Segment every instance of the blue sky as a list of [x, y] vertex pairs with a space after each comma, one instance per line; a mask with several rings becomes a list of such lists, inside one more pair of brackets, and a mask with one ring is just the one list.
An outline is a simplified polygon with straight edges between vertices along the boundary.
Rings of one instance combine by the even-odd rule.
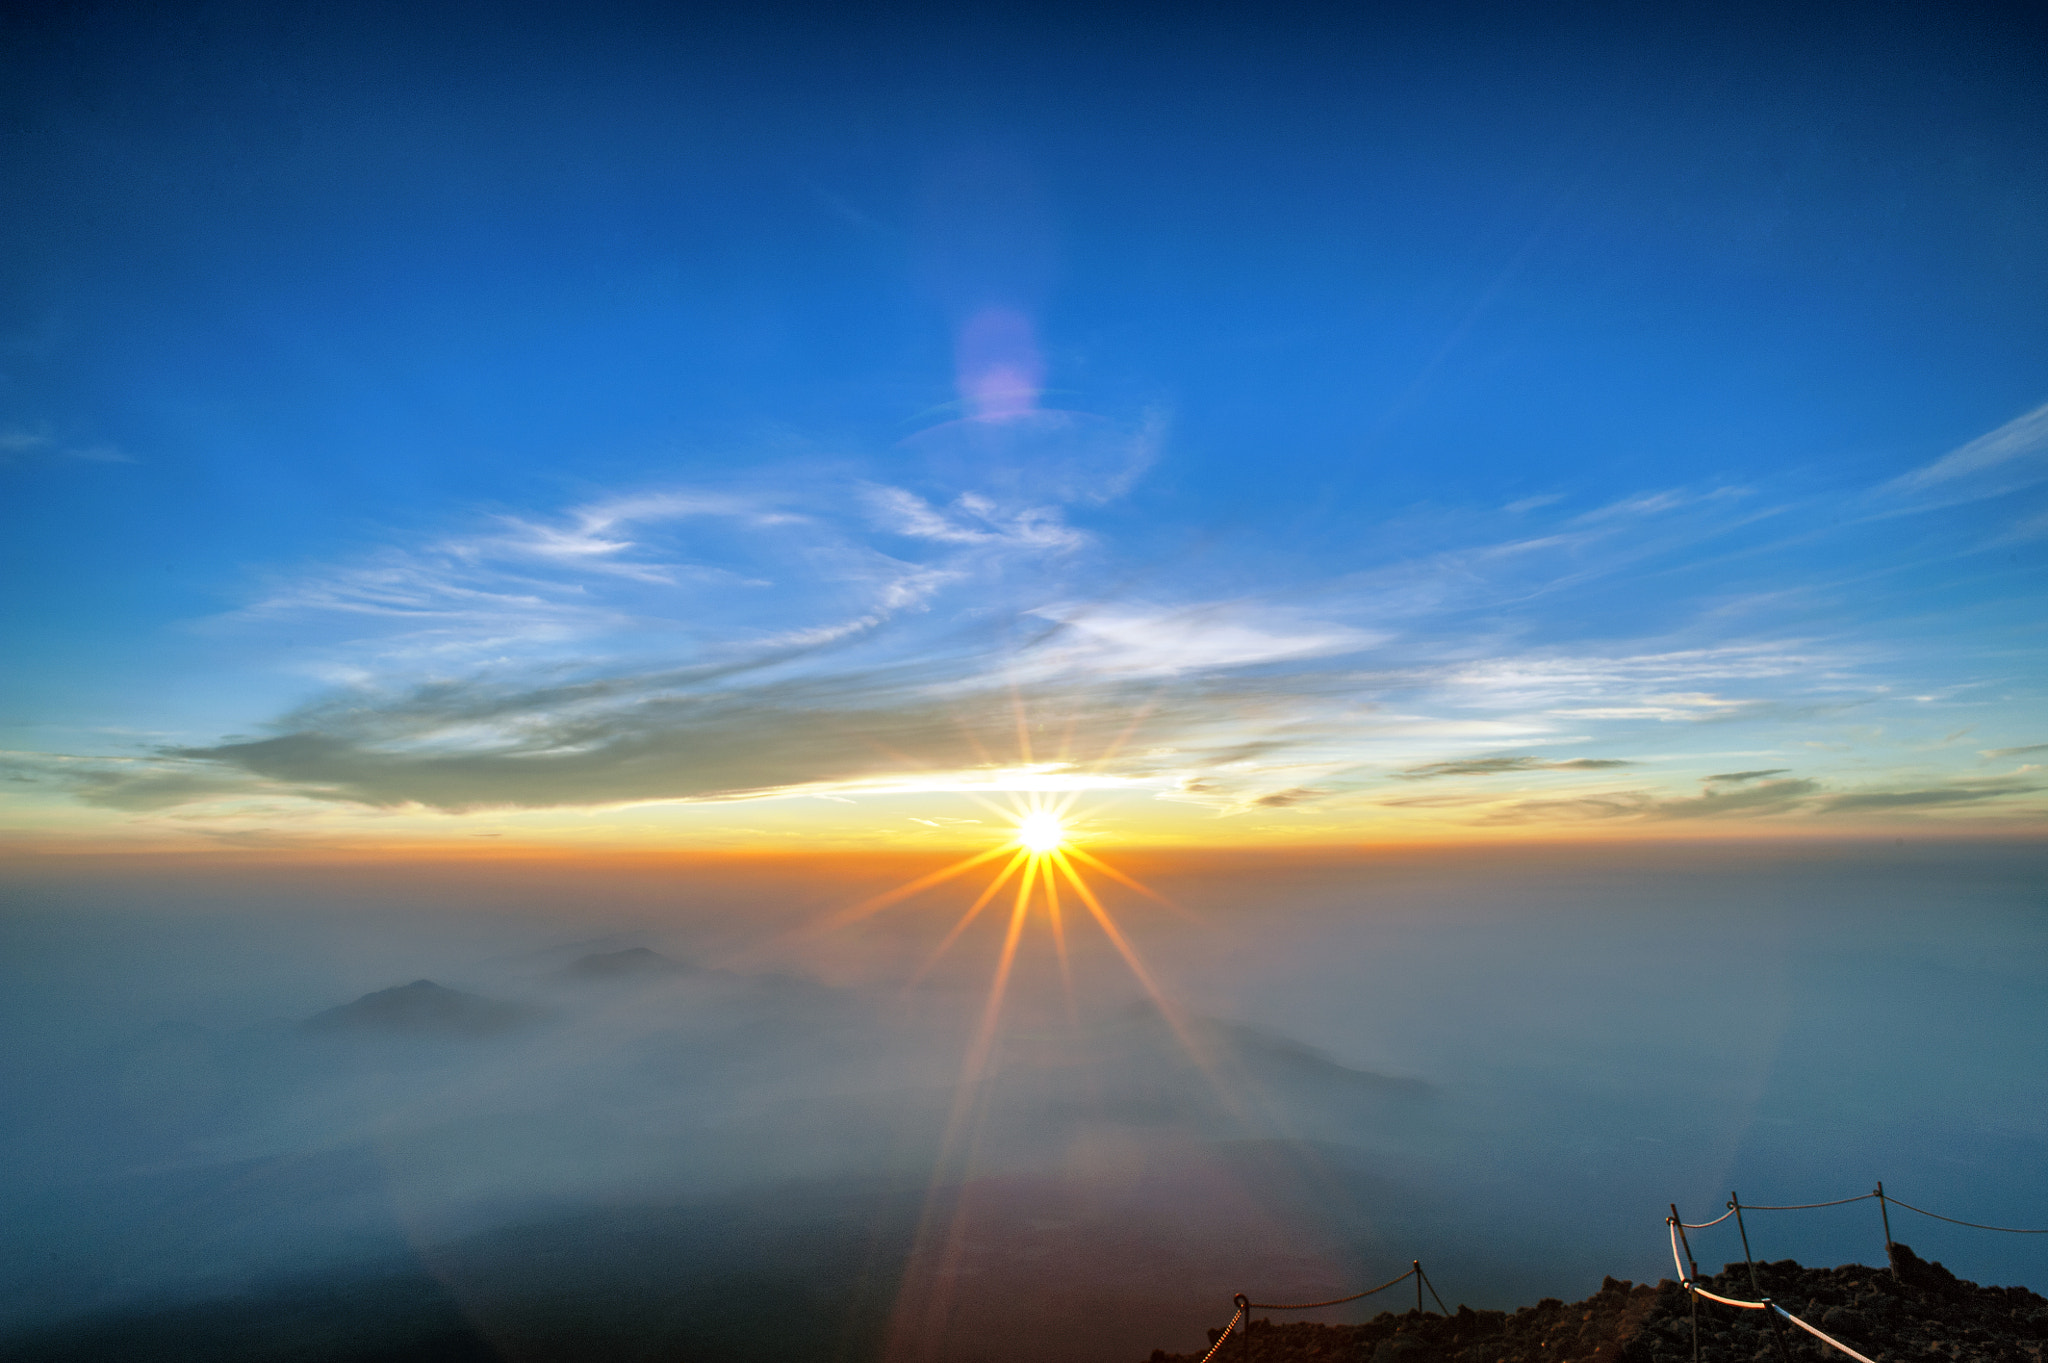
[[1086, 786], [1103, 836], [1201, 841], [1907, 829], [2039, 831], [2043, 814], [2042, 549], [2048, 518], [2048, 113], [2039, 16], [1988, 7], [1637, 14], [1454, 6], [1408, 16], [1343, 7], [842, 12], [359, 6], [322, 15], [115, 6], [16, 10], [3, 59], [10, 211], [0, 231], [0, 485], [5, 484], [7, 824], [28, 844], [465, 836], [917, 841], [983, 815], [960, 791]]

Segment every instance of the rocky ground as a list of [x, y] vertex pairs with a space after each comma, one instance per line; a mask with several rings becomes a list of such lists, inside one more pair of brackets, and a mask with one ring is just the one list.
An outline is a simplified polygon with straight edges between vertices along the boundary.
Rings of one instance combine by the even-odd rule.
[[[1255, 1319], [1248, 1341], [1235, 1337], [1216, 1355], [1216, 1363], [1303, 1363], [1342, 1360], [1377, 1363], [1690, 1363], [1694, 1353], [1692, 1305], [1672, 1280], [1644, 1286], [1607, 1278], [1597, 1294], [1571, 1305], [1549, 1298], [1511, 1313], [1460, 1308], [1453, 1314], [1385, 1312], [1361, 1325], [1327, 1325]], [[1961, 1280], [1899, 1245], [1891, 1270], [1866, 1267], [1806, 1268], [1789, 1259], [1755, 1266], [1761, 1289], [1788, 1310], [1877, 1363], [1899, 1363], [1922, 1358], [1960, 1363], [2041, 1363], [2048, 1332], [2048, 1300], [2021, 1287], [1983, 1287]], [[1698, 1302], [1698, 1359], [1708, 1363], [1854, 1363], [1797, 1328], [1780, 1320], [1783, 1352], [1763, 1314], [1702, 1301]], [[1733, 1299], [1755, 1300], [1747, 1266], [1737, 1262], [1699, 1281], [1702, 1288]], [[1197, 1363], [1201, 1354], [1175, 1355], [1155, 1350], [1150, 1363]]]

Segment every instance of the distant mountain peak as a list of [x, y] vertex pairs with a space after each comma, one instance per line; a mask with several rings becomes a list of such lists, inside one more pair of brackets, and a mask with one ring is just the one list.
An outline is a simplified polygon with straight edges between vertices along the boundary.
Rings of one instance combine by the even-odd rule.
[[301, 1024], [302, 1030], [331, 1033], [375, 1033], [418, 1036], [481, 1035], [499, 1032], [532, 1019], [531, 1008], [452, 989], [425, 978], [411, 983], [365, 994], [353, 1002], [323, 1011]]
[[561, 974], [578, 979], [634, 979], [664, 977], [690, 972], [691, 967], [644, 946], [638, 946], [616, 951], [586, 955], [562, 969]]

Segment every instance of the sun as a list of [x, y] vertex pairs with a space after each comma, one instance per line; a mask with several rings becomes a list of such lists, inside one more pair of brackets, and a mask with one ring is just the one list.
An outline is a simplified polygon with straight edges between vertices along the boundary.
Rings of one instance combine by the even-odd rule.
[[1037, 795], [1011, 799], [1006, 805], [976, 800], [1009, 826], [1009, 836], [974, 854], [830, 915], [819, 924], [820, 929], [847, 925], [932, 890], [956, 877], [996, 862], [990, 877], [937, 943], [911, 983], [923, 978], [999, 898], [1008, 902], [1007, 925], [991, 984], [987, 1011], [971, 1048], [966, 1075], [975, 1077], [986, 1059], [1026, 924], [1037, 920], [1047, 928], [1072, 1013], [1074, 1001], [1068, 946], [1070, 916], [1077, 907], [1102, 932], [1148, 995], [1172, 1016], [1155, 982], [1083, 871], [1090, 871], [1171, 908], [1171, 901], [1082, 847], [1089, 821], [1073, 817], [1074, 796], [1052, 801]]
[[1065, 842], [1066, 831], [1059, 815], [1049, 811], [1037, 811], [1028, 814], [1018, 821], [1015, 834], [1017, 843], [1035, 854], [1045, 855], [1057, 852]]
[[[1070, 926], [1077, 916], [1093, 922], [1190, 1053], [1200, 1059], [1200, 1049], [1090, 880], [1096, 875], [1175, 910], [1173, 902], [1086, 848], [1095, 831], [1089, 816], [1075, 808], [1082, 791], [1014, 790], [1001, 802], [963, 791], [1009, 830], [991, 846], [824, 917], [813, 930], [841, 929], [981, 868], [989, 877], [943, 934], [905, 988], [919, 983], [992, 906], [1002, 903], [995, 916], [1007, 919], [981, 1018], [967, 1047], [962, 1068], [961, 1102], [984, 1079], [1027, 924], [1042, 923], [1054, 952], [1071, 1022], [1080, 1025], [1069, 946]], [[1024, 764], [1032, 764], [1024, 714], [1019, 710], [1019, 748]]]

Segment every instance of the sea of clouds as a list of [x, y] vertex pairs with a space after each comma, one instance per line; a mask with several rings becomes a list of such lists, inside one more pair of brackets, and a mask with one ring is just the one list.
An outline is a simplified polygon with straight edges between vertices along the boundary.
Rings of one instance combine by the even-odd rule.
[[[1236, 1292], [1304, 1300], [1391, 1277], [1419, 1256], [1446, 1299], [1500, 1307], [1668, 1273], [1666, 1204], [1707, 1221], [1736, 1188], [1747, 1202], [1806, 1202], [1886, 1189], [1949, 1215], [2020, 1225], [2046, 1224], [2048, 941], [2040, 850], [2014, 845], [1897, 846], [1888, 841], [1813, 850], [1744, 846], [1131, 862], [1174, 904], [1110, 895], [1160, 992], [1155, 1001], [1086, 921], [1071, 925], [1071, 993], [1043, 929], [1027, 931], [986, 1069], [963, 1077], [1002, 931], [993, 914], [928, 971], [929, 953], [970, 893], [939, 891], [855, 924], [819, 925], [887, 880], [883, 871], [765, 863], [152, 868], [16, 868], [5, 925], [0, 1329], [44, 1342], [199, 1308], [254, 1312], [249, 1356], [383, 1313], [399, 1335], [438, 1312], [508, 1356], [616, 1355], [622, 1341], [704, 1340], [706, 1315], [775, 1320], [712, 1351], [922, 1356], [1129, 1358], [1198, 1341]], [[1819, 1213], [1754, 1213], [1748, 1227], [1760, 1257], [1870, 1262], [1883, 1248], [1873, 1203]], [[2048, 1285], [2048, 1249], [1893, 1212], [1893, 1233], [1977, 1280]], [[330, 1009], [423, 978], [485, 1005], [482, 1021], [387, 1025]], [[369, 1283], [348, 1311], [263, 1305]], [[638, 948], [676, 964], [610, 971], [577, 965]], [[1702, 1263], [1741, 1258], [1726, 1225], [1698, 1237]]]

